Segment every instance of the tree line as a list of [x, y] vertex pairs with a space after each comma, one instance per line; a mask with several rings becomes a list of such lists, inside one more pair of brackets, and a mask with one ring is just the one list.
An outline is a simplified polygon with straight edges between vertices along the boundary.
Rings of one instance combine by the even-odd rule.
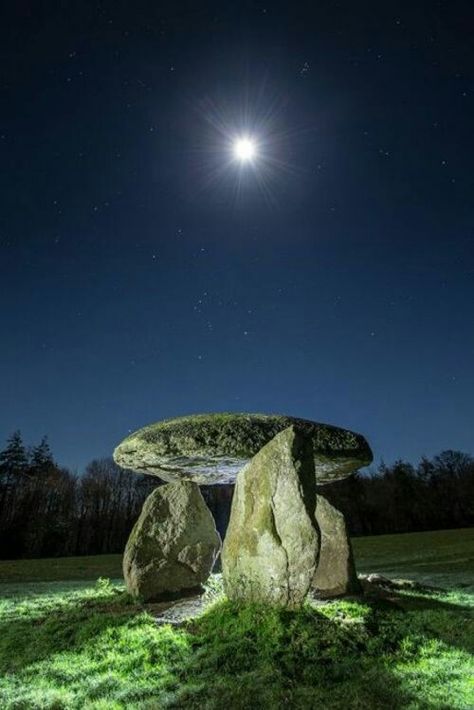
[[[158, 478], [121, 469], [109, 458], [91, 461], [82, 475], [77, 475], [56, 463], [46, 437], [35, 446], [29, 448], [24, 445], [20, 432], [15, 432], [0, 453], [0, 559], [86, 555], [122, 552], [131, 529], [139, 515], [145, 499], [161, 483]], [[321, 487], [321, 491], [333, 504], [344, 512], [352, 535], [367, 535], [474, 526], [474, 458], [461, 452], [445, 451], [431, 459], [423, 458], [417, 466], [400, 460], [389, 466], [382, 463], [368, 474], [358, 474], [345, 481]], [[220, 533], [224, 535], [230, 512], [233, 486], [202, 486], [203, 494], [214, 516]]]

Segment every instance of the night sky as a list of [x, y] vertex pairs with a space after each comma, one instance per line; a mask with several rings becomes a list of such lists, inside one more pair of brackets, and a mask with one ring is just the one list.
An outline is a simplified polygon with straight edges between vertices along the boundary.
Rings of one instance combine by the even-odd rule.
[[[448, 447], [474, 453], [474, 253], [473, 234], [474, 19], [470, 2], [224, 2], [220, 3], [104, 2], [24, 2], [5, 3], [1, 23], [0, 110], [1, 207], [0, 212], [0, 445], [18, 427], [29, 444], [47, 434], [59, 462], [80, 470], [91, 458], [105, 456], [130, 431], [161, 418], [206, 411], [251, 411], [297, 415], [361, 431], [372, 445], [376, 461], [431, 456]], [[234, 136], [254, 135], [260, 152], [252, 164], [238, 164], [229, 151]]]

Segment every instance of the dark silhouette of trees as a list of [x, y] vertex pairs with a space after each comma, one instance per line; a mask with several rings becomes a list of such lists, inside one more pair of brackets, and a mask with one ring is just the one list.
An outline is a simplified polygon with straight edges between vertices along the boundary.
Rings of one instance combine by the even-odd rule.
[[4, 556], [7, 550], [11, 550], [11, 556], [18, 556], [21, 550], [20, 539], [23, 533], [20, 525], [19, 514], [21, 493], [27, 483], [29, 472], [29, 463], [27, 453], [22, 440], [20, 431], [15, 431], [7, 441], [7, 446], [0, 454], [0, 512], [2, 520], [0, 539], [0, 554]]
[[87, 467], [83, 476], [77, 479], [77, 516], [75, 554], [96, 554], [122, 551], [131, 530], [139, 515], [144, 502], [153, 489], [161, 484], [158, 478], [150, 476], [143, 476], [121, 469], [110, 459], [93, 460]]
[[[0, 558], [39, 557], [96, 554], [122, 552], [132, 527], [138, 517], [145, 499], [161, 482], [157, 477], [141, 475], [121, 469], [109, 458], [91, 461], [82, 475], [75, 475], [56, 463], [46, 437], [29, 450], [23, 443], [21, 435], [17, 430], [7, 441], [5, 447], [0, 453]], [[321, 488], [327, 498], [346, 514], [351, 535], [367, 535], [474, 526], [474, 459], [469, 455], [455, 451], [444, 451], [432, 459], [422, 458], [417, 466], [400, 460], [389, 466], [381, 463], [377, 469]], [[202, 486], [202, 492], [215, 518], [218, 530], [223, 538], [228, 522], [234, 486]]]
[[324, 487], [324, 495], [346, 514], [351, 535], [366, 535], [467, 527], [474, 525], [474, 458], [464, 453], [448, 450], [430, 460], [423, 457], [417, 467], [400, 460], [389, 466], [383, 463], [368, 475], [357, 474], [351, 479]]
[[39, 444], [28, 451], [23, 444], [20, 432], [15, 432], [8, 440], [6, 448], [0, 452], [0, 558], [39, 557], [92, 554], [122, 551], [131, 529], [139, 514], [144, 501], [151, 491], [160, 483], [159, 479], [122, 470], [110, 458], [90, 462], [82, 476], [76, 476], [55, 462], [46, 437]]
[[0, 499], [2, 505], [11, 504], [10, 498], [14, 493], [16, 489], [16, 484], [27, 475], [29, 466], [27, 453], [23, 444], [20, 431], [15, 431], [7, 441], [7, 445], [5, 449], [0, 452], [0, 484], [2, 487], [2, 496]]

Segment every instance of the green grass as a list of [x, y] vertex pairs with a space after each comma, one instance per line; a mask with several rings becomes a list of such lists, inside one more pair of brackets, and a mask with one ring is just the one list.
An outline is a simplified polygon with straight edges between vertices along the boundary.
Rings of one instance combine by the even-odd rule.
[[[47, 561], [0, 563], [0, 576], [11, 583], [0, 586], [0, 708], [7, 710], [90, 708], [97, 710], [183, 708], [207, 710], [341, 709], [387, 710], [399, 708], [437, 710], [474, 708], [474, 646], [473, 595], [457, 584], [464, 574], [450, 557], [469, 560], [472, 530], [404, 536], [387, 536], [355, 541], [358, 564], [363, 570], [408, 577], [411, 569], [436, 584], [439, 574], [450, 587], [442, 591], [427, 589], [392, 592], [389, 599], [353, 599], [306, 607], [296, 612], [232, 604], [219, 595], [219, 578], [213, 579], [215, 601], [203, 616], [181, 628], [156, 625], [156, 606], [133, 603], [119, 581], [88, 582], [101, 566], [117, 578], [120, 566], [114, 556], [57, 560], [54, 570]], [[21, 570], [29, 581], [21, 584]]]
[[386, 535], [352, 539], [358, 572], [378, 572], [389, 577], [406, 577], [422, 583], [443, 587], [462, 586], [471, 587], [474, 593], [474, 528], [436, 531], [398, 535]]
[[[472, 672], [473, 623], [468, 609], [470, 598], [461, 594], [403, 595], [404, 609], [381, 603], [369, 604], [363, 601], [340, 601], [316, 608], [308, 606], [295, 613], [254, 606], [237, 606], [220, 599], [202, 617], [185, 628], [157, 627], [151, 609], [130, 603], [120, 587], [103, 582], [94, 588], [4, 600], [0, 608], [0, 708], [211, 708], [345, 708], [467, 708], [474, 703], [469, 677]], [[410, 609], [410, 601], [416, 602], [416, 609]]]
[[93, 556], [15, 560], [0, 560], [0, 583], [16, 583], [65, 581], [82, 580], [96, 580], [100, 577], [105, 577], [113, 579], [122, 579], [122, 555], [98, 555]]
[[[389, 535], [354, 538], [352, 539], [358, 572], [378, 572], [388, 576], [405, 577], [430, 584], [448, 586], [474, 585], [474, 528], [459, 529], [397, 535]], [[122, 577], [122, 555], [101, 555], [95, 556], [41, 559], [37, 560], [0, 560], [0, 594], [2, 589], [2, 583], [16, 583], [65, 581], [94, 580], [104, 577], [119, 581]]]

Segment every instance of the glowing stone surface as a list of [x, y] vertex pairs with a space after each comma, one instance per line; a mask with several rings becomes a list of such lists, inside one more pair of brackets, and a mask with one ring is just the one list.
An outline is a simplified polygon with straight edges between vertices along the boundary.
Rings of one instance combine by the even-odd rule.
[[158, 422], [132, 433], [114, 450], [114, 459], [119, 466], [141, 473], [153, 474], [168, 482], [191, 480], [201, 485], [234, 483], [238, 473], [261, 448], [280, 432], [293, 425], [297, 431], [310, 439], [313, 450], [316, 478], [319, 485], [345, 478], [355, 470], [370, 463], [372, 459], [372, 453], [364, 437], [359, 434], [333, 426], [287, 416], [239, 413], [224, 413], [185, 416]]

